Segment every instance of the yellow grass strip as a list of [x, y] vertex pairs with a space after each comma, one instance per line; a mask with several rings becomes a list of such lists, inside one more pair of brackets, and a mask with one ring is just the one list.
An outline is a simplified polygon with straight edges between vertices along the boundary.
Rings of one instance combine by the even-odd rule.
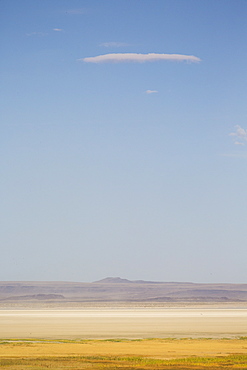
[[213, 357], [189, 357], [184, 359], [162, 360], [152, 359], [141, 357], [113, 357], [103, 356], [71, 357], [55, 357], [23, 358], [0, 359], [0, 366], [2, 370], [39, 370], [47, 368], [51, 370], [64, 369], [75, 369], [79, 370], [88, 369], [99, 370], [101, 369], [116, 370], [134, 369], [139, 370], [180, 370], [197, 370], [201, 369], [208, 370], [221, 370], [219, 369], [238, 370], [247, 369], [247, 355], [231, 355], [233, 356]]
[[17, 341], [11, 341], [5, 340], [0, 341], [0, 358], [16, 358], [20, 357], [24, 358], [52, 357], [84, 356], [133, 357], [143, 357], [155, 359], [171, 359], [184, 358], [193, 356], [200, 357], [206, 357], [227, 356], [236, 354], [241, 355], [247, 354], [247, 340], [243, 339], [154, 339], [150, 340], [146, 339], [140, 340], [93, 340], [71, 341]]

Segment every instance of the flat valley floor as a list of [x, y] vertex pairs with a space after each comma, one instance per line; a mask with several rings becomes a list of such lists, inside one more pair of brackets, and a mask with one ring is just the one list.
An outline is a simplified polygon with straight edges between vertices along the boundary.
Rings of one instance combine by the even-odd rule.
[[234, 338], [247, 336], [247, 310], [246, 306], [239, 307], [235, 306], [226, 307], [218, 306], [211, 307], [205, 306], [198, 307], [184, 306], [184, 307], [140, 306], [121, 305], [113, 307], [105, 306], [91, 307], [83, 306], [79, 308], [66, 308], [18, 309], [0, 309], [0, 338], [8, 339], [12, 338], [55, 339], [109, 339], [124, 338], [128, 339], [161, 338]]
[[39, 370], [47, 368], [51, 370], [59, 369], [124, 370], [128, 369], [137, 370], [197, 370], [202, 369], [219, 370], [224, 369], [233, 370], [247, 369], [247, 308], [245, 304], [211, 305], [193, 305], [183, 304], [174, 306], [158, 304], [82, 304], [66, 307], [49, 304], [20, 306], [13, 303], [9, 306], [4, 305], [0, 306], [0, 368], [4, 370]]

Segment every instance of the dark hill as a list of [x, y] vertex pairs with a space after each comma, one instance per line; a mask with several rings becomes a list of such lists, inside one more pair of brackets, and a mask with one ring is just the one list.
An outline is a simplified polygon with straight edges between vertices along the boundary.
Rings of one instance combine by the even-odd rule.
[[113, 284], [117, 283], [115, 284], [124, 283], [131, 283], [133, 282], [127, 279], [123, 279], [119, 277], [108, 277], [101, 280], [93, 282], [95, 283], [98, 283], [102, 284], [100, 283], [107, 284]]

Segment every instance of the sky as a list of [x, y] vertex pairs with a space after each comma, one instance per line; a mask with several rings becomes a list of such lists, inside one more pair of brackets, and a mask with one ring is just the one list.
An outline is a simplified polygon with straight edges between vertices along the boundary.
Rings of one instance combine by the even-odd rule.
[[137, 280], [212, 283], [247, 283], [247, 106], [246, 102], [247, 92], [247, 1], [243, 0], [103, 0], [1, 0], [1, 54], [0, 179], [1, 204], [0, 211], [0, 281], [72, 281], [91, 282], [110, 276]]

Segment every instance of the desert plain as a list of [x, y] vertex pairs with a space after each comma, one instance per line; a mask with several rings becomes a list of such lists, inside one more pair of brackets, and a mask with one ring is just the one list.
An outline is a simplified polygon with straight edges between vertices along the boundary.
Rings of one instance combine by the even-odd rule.
[[83, 306], [73, 309], [57, 307], [42, 309], [8, 309], [0, 310], [0, 319], [1, 337], [6, 339], [15, 338], [50, 339], [109, 339], [124, 338], [128, 339], [163, 338], [233, 338], [247, 335], [247, 309], [240, 305], [233, 307], [217, 305], [196, 307], [185, 305], [181, 307], [177, 306], [171, 307], [159, 304], [147, 305], [143, 304], [138, 306], [125, 304], [120, 306], [98, 305], [98, 307], [92, 306]]
[[160, 304], [108, 304], [104, 303], [95, 305], [86, 304], [75, 307], [58, 307], [54, 305], [48, 307], [4, 308], [0, 309], [0, 326], [1, 330], [0, 351], [0, 369], [17, 370], [37, 370], [46, 368], [55, 369], [163, 369], [240, 369], [247, 368], [247, 307], [243, 304], [204, 304], [196, 305], [180, 304], [174, 305]]
[[247, 286], [243, 285], [237, 287], [232, 285], [208, 286], [188, 284], [131, 282], [122, 279], [87, 284], [49, 283], [2, 283], [0, 291], [0, 367], [4, 370], [75, 369], [194, 369], [247, 369]]

